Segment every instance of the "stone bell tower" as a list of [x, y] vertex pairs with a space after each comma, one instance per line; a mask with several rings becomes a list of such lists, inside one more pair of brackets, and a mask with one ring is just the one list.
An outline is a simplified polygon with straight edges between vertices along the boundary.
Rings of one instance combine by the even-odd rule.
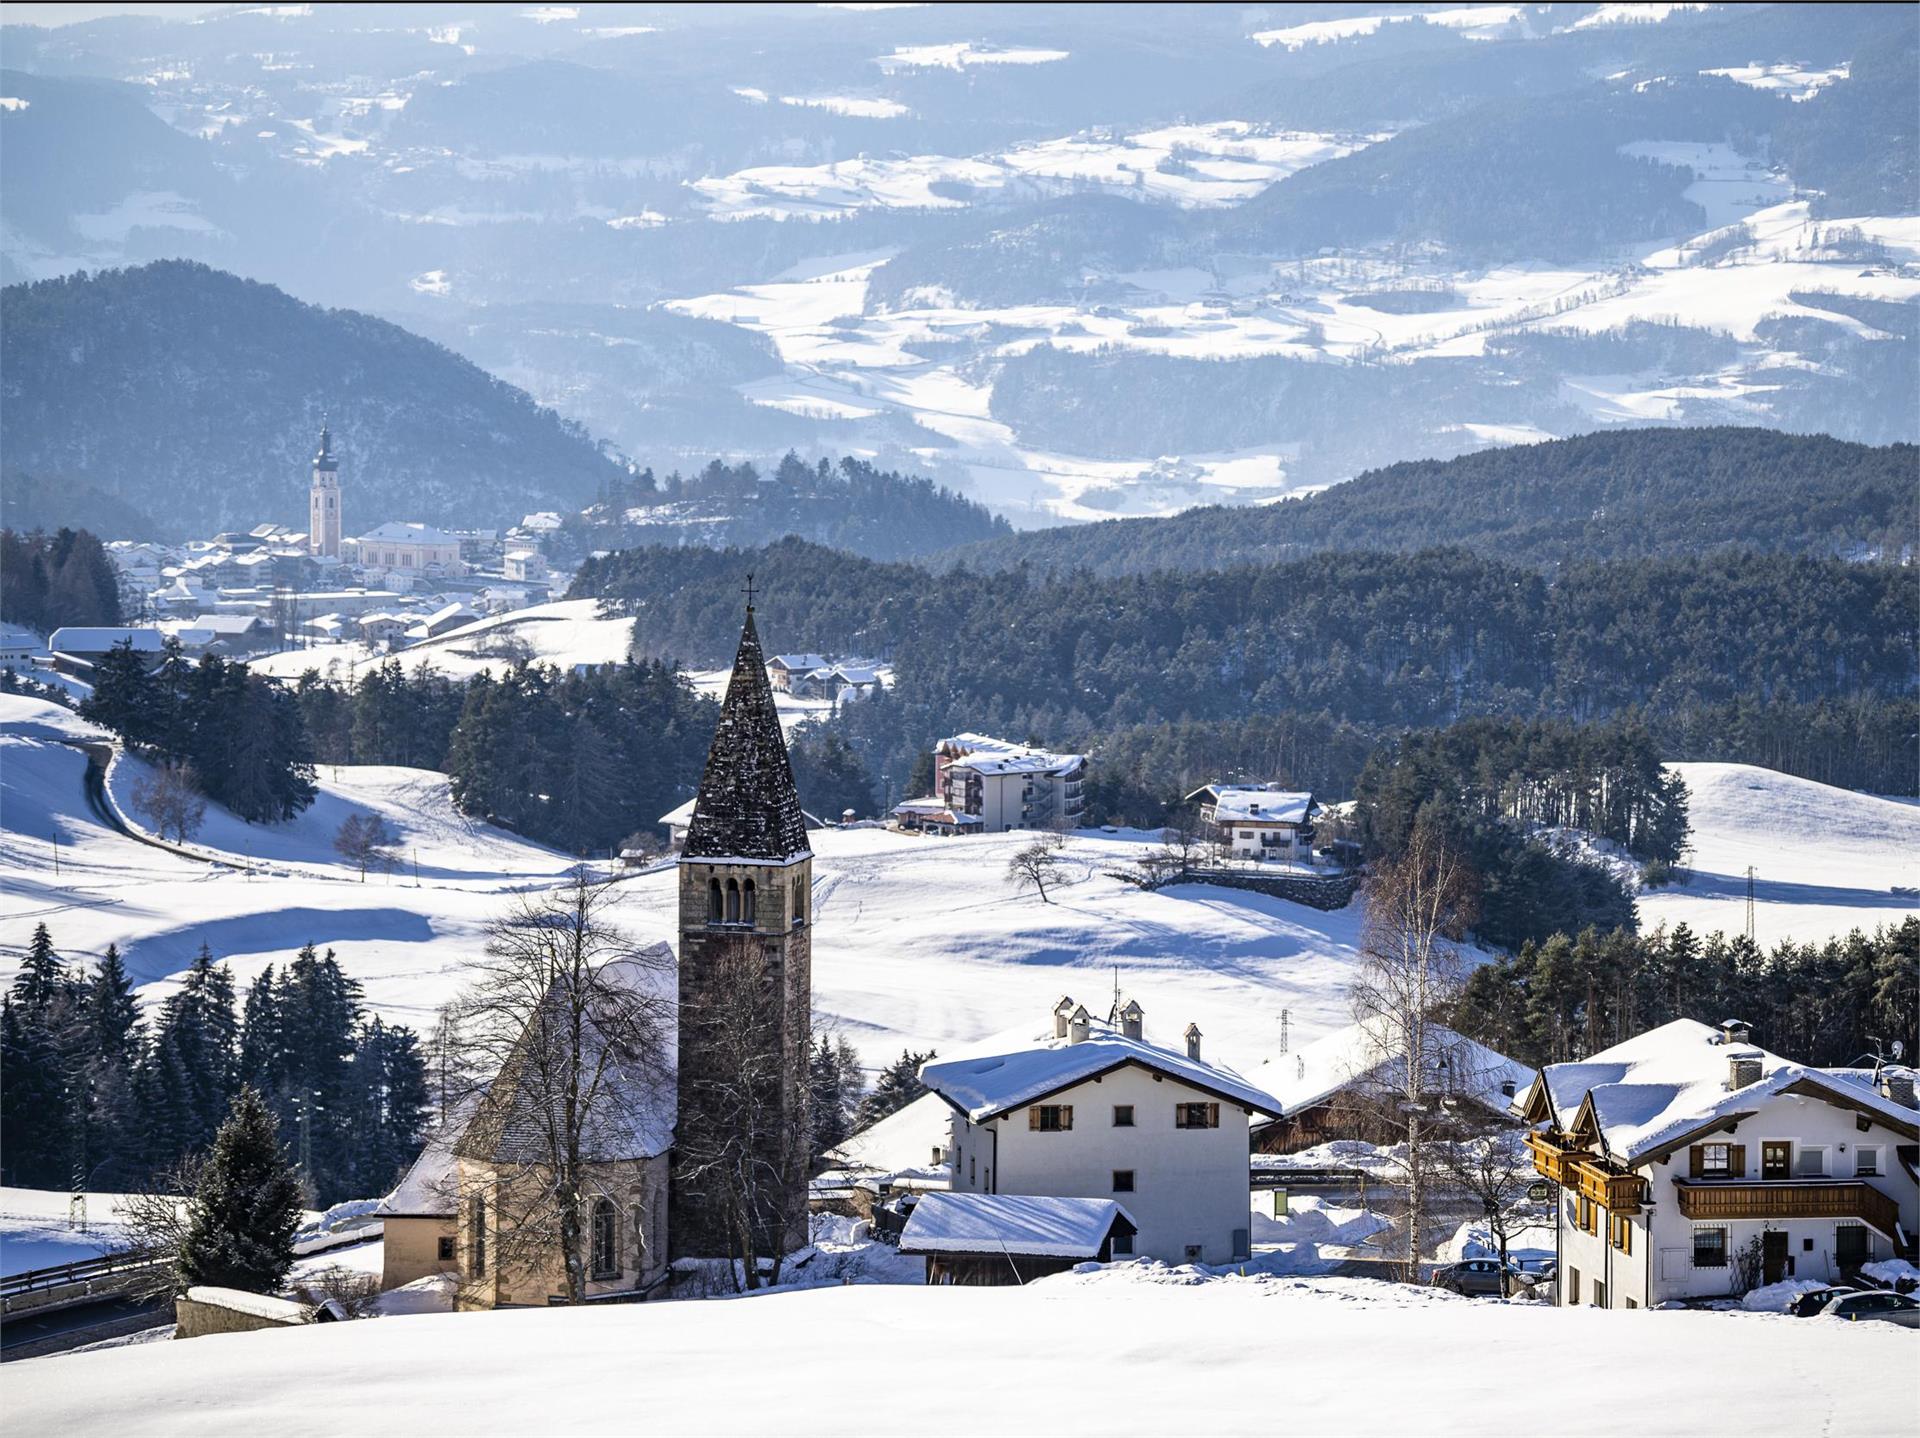
[[330, 430], [324, 421], [318, 448], [312, 463], [308, 532], [309, 552], [313, 557], [338, 559], [341, 554], [342, 519], [337, 461], [332, 453]]
[[676, 1256], [723, 1257], [734, 1251], [726, 1230], [730, 1209], [721, 1170], [758, 1174], [751, 1223], [760, 1257], [792, 1251], [805, 1243], [810, 1126], [807, 1106], [811, 1000], [810, 893], [812, 855], [754, 619], [750, 578], [747, 609], [735, 661], [679, 862], [678, 1118], [671, 1190], [671, 1248]]

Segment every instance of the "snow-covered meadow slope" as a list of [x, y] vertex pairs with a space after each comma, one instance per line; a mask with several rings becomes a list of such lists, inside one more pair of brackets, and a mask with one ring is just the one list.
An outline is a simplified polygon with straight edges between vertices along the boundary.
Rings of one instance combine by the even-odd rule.
[[[440, 774], [391, 768], [321, 767], [317, 804], [287, 826], [245, 826], [215, 808], [183, 855], [118, 834], [87, 805], [84, 755], [62, 740], [99, 736], [92, 726], [45, 702], [0, 696], [0, 972], [10, 972], [41, 920], [67, 957], [91, 959], [117, 943], [144, 998], [162, 998], [204, 942], [243, 985], [308, 942], [334, 950], [373, 1008], [392, 1021], [428, 1026], [516, 892], [561, 882], [568, 858], [457, 814]], [[1117, 876], [1154, 841], [1148, 834], [1084, 832], [1069, 838], [1051, 903], [1016, 891], [1006, 869], [1022, 835], [936, 840], [866, 829], [815, 833], [814, 964], [815, 1011], [877, 1064], [905, 1047], [949, 1053], [1000, 1034], [1033, 1032], [1063, 991], [1097, 1006], [1117, 982], [1146, 1007], [1148, 1027], [1168, 1039], [1196, 1020], [1213, 1054], [1249, 1070], [1276, 1051], [1283, 1009], [1297, 1044], [1345, 1023], [1363, 906], [1327, 913], [1257, 894], [1195, 885], [1144, 893]], [[1642, 924], [1689, 922], [1697, 931], [1744, 929], [1745, 866], [1755, 865], [1759, 937], [1810, 940], [1898, 919], [1920, 906], [1890, 889], [1920, 882], [1920, 809], [1743, 766], [1686, 764], [1696, 824], [1692, 882], [1642, 895]], [[671, 866], [622, 879], [617, 922], [641, 941], [674, 939], [677, 879]], [[399, 835], [400, 869], [365, 880], [331, 846], [340, 821], [351, 812], [379, 813]], [[140, 763], [121, 758], [108, 788], [123, 813]]]
[[[1711, 1394], [1713, 1432], [1756, 1435], [1907, 1432], [1917, 1396], [1912, 1335], [1891, 1326], [1696, 1312], [1632, 1314], [1482, 1302], [1366, 1280], [1204, 1279], [1192, 1270], [1132, 1264], [1005, 1289], [854, 1285], [724, 1302], [450, 1315], [210, 1337], [31, 1361], [9, 1370], [8, 1420], [20, 1433], [135, 1432], [151, 1435], [410, 1435], [455, 1416], [463, 1433], [617, 1432], [839, 1434], [936, 1420], [958, 1432], [1090, 1434], [1407, 1432], [1425, 1434], [1522, 1432], [1538, 1424], [1541, 1388], [1515, 1371], [1495, 1372], [1496, 1354], [1539, 1354], [1557, 1391], [1595, 1395], [1627, 1380], [1643, 1414], [1685, 1414]], [[1597, 1401], [1556, 1405], [1553, 1428], [1569, 1436], [1620, 1432], [1619, 1406]]]
[[1638, 903], [1642, 926], [1689, 924], [1696, 932], [1744, 932], [1748, 867], [1754, 870], [1755, 937], [1764, 947], [1786, 938], [1805, 943], [1898, 921], [1920, 910], [1920, 817], [1920, 804], [1845, 790], [1747, 764], [1685, 763], [1672, 766], [1688, 784], [1691, 833], [1688, 883], [1641, 893]]

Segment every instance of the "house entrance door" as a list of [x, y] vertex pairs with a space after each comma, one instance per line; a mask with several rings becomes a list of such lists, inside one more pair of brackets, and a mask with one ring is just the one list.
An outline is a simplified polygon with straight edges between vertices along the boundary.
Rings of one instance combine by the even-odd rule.
[[1792, 1146], [1789, 1141], [1767, 1141], [1762, 1143], [1762, 1179], [1767, 1180], [1784, 1180], [1791, 1177], [1791, 1158]]
[[1786, 1268], [1788, 1261], [1788, 1234], [1784, 1232], [1768, 1231], [1763, 1234], [1763, 1282], [1769, 1285], [1780, 1282], [1786, 1275]]

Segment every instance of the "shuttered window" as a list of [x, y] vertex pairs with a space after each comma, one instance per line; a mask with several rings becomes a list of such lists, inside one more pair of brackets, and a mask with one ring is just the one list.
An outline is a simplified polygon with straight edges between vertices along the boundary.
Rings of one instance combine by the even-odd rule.
[[1692, 1146], [1689, 1155], [1689, 1173], [1691, 1178], [1738, 1178], [1744, 1176], [1744, 1145], [1721, 1143], [1710, 1143]]
[[1631, 1220], [1626, 1216], [1614, 1214], [1609, 1219], [1611, 1245], [1624, 1254], [1630, 1255], [1632, 1251], [1632, 1229]]
[[1175, 1115], [1176, 1128], [1217, 1128], [1219, 1124], [1219, 1112], [1220, 1106], [1217, 1102], [1177, 1103]]
[[1044, 1132], [1055, 1132], [1072, 1130], [1073, 1107], [1069, 1105], [1034, 1105], [1029, 1108], [1029, 1130]]

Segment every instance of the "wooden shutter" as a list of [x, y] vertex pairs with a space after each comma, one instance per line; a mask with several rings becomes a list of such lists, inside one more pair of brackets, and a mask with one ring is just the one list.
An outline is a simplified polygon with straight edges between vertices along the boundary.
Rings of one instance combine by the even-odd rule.
[[1737, 1178], [1744, 1177], [1745, 1171], [1745, 1145], [1728, 1145], [1729, 1160], [1728, 1165], [1728, 1172], [1730, 1177]]
[[1216, 1129], [1219, 1125], [1219, 1116], [1220, 1106], [1218, 1102], [1210, 1102], [1207, 1106], [1208, 1116], [1207, 1127]]
[[1041, 1107], [1037, 1105], [1029, 1107], [1029, 1129], [1036, 1131], [1040, 1128]]
[[1689, 1177], [1696, 1179], [1701, 1178], [1704, 1173], [1704, 1145], [1695, 1145], [1690, 1148], [1689, 1155], [1690, 1164]]
[[1060, 1122], [1059, 1126], [1062, 1131], [1072, 1130], [1073, 1122], [1073, 1105], [1063, 1105], [1059, 1106]]

